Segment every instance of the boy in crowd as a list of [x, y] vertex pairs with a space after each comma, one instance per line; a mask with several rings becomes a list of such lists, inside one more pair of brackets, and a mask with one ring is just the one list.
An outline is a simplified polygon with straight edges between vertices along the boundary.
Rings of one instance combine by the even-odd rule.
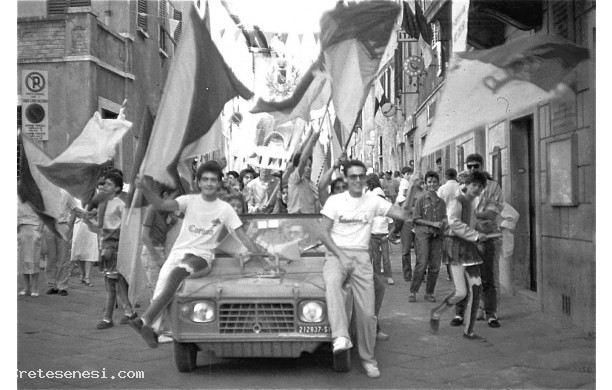
[[96, 327], [100, 330], [107, 329], [114, 326], [112, 319], [117, 297], [122, 304], [124, 311], [124, 315], [119, 324], [127, 324], [129, 320], [135, 319], [138, 315], [133, 309], [128, 297], [128, 285], [126, 279], [117, 271], [117, 254], [119, 243], [122, 215], [125, 203], [120, 197], [123, 186], [123, 178], [120, 172], [110, 171], [104, 175], [104, 185], [99, 197], [105, 199], [98, 206], [97, 212], [98, 218], [98, 226], [93, 225], [90, 220], [85, 220], [92, 231], [99, 233], [101, 237], [100, 268], [104, 271], [107, 294], [107, 301], [103, 319]]
[[234, 231], [236, 235], [252, 254], [258, 250], [242, 228], [242, 223], [232, 206], [217, 198], [217, 192], [222, 182], [223, 173], [218, 163], [214, 161], [208, 161], [200, 166], [196, 173], [196, 180], [201, 193], [180, 196], [175, 199], [163, 199], [153, 190], [149, 182], [139, 177], [135, 179], [135, 184], [143, 193], [146, 198], [156, 209], [170, 212], [181, 210], [185, 215], [180, 233], [166, 261], [161, 269], [151, 304], [139, 320], [130, 321], [130, 325], [141, 335], [150, 348], [157, 348], [161, 321], [161, 313], [170, 304], [177, 289], [184, 279], [195, 274], [202, 275], [209, 272], [214, 257], [213, 252], [218, 244], [218, 239], [224, 226]]
[[416, 263], [412, 282], [410, 290], [409, 302], [416, 302], [416, 297], [423, 279], [425, 271], [427, 271], [427, 279], [425, 296], [424, 297], [425, 301], [435, 302], [434, 292], [440, 268], [442, 253], [442, 234], [446, 221], [446, 204], [437, 194], [439, 183], [439, 177], [437, 172], [429, 171], [425, 175], [425, 184], [427, 190], [416, 200], [413, 217], [414, 218], [416, 242]]

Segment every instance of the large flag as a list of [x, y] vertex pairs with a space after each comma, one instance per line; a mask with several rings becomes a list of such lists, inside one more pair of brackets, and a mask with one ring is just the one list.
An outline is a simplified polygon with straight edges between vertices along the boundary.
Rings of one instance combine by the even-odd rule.
[[456, 53], [455, 62], [448, 72], [436, 110], [436, 114], [424, 145], [422, 155], [428, 155], [450, 140], [476, 128], [508, 117], [536, 104], [573, 93], [570, 88], [563, 87], [562, 83], [567, 82], [566, 77], [579, 62], [588, 58], [589, 54], [588, 49], [576, 45], [560, 37], [544, 34], [538, 34], [534, 36], [516, 39], [492, 49], [460, 53]]
[[362, 108], [373, 81], [379, 71], [382, 57], [386, 50], [401, 10], [401, 6], [389, 1], [374, 0], [345, 6], [340, 3], [332, 10], [325, 13], [321, 19], [321, 48], [324, 59], [324, 67], [331, 81], [332, 89], [332, 98], [336, 115], [340, 121], [347, 140], [356, 122], [359, 112]]
[[[190, 153], [205, 154], [213, 150], [207, 150], [206, 138], [214, 137], [221, 129], [213, 125], [218, 118], [226, 102], [238, 95], [248, 100], [253, 94], [239, 78], [220, 50], [226, 50], [217, 46], [213, 39], [219, 40], [232, 28], [236, 28], [226, 11], [217, 0], [202, 2], [204, 10], [195, 5], [191, 6], [188, 14], [183, 20], [184, 24], [181, 41], [167, 79], [164, 92], [140, 173], [151, 176], [156, 180], [169, 185], [181, 186], [179, 176], [178, 165], [190, 157], [183, 153], [188, 146], [197, 142], [205, 148], [197, 151], [190, 149]], [[222, 18], [229, 21], [233, 24], [219, 25]], [[233, 53], [230, 57], [235, 60], [239, 54]], [[246, 45], [242, 50], [248, 55]]]
[[300, 80], [292, 96], [284, 100], [276, 102], [272, 101], [266, 101], [260, 98], [250, 112], [255, 114], [265, 112], [274, 116], [276, 126], [297, 118], [301, 118], [305, 121], [310, 121], [311, 117], [311, 111], [322, 109], [328, 103], [331, 96], [331, 86], [329, 81], [320, 70], [320, 61], [315, 61]]
[[53, 160], [39, 163], [38, 168], [43, 175], [53, 184], [64, 189], [72, 196], [84, 202], [89, 201], [94, 194], [97, 181], [102, 171], [102, 167], [114, 158], [117, 146], [130, 129], [133, 124], [126, 120], [122, 108], [117, 119], [102, 119], [99, 113], [95, 112], [81, 133], [63, 153]]
[[[433, 32], [430, 25], [427, 21], [421, 8], [418, 1], [412, 0], [410, 3], [405, 1], [403, 3], [403, 16], [402, 27], [408, 35], [418, 40], [418, 45], [425, 64], [425, 68], [428, 68], [433, 59], [433, 52], [431, 48]], [[414, 6], [414, 12], [410, 6], [410, 5]]]
[[59, 229], [56, 223], [59, 216], [62, 210], [62, 201], [63, 197], [61, 189], [49, 181], [39, 170], [37, 165], [47, 163], [52, 160], [36, 143], [21, 132], [21, 153], [20, 168], [20, 192], [25, 201], [29, 204], [46, 226], [55, 234], [65, 239], [64, 232]]

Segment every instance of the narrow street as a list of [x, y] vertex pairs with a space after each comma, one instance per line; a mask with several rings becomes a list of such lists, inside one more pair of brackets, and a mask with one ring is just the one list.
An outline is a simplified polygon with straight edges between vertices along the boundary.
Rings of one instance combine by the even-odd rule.
[[[536, 301], [520, 294], [514, 296], [502, 295], [500, 305], [500, 329], [491, 329], [483, 322], [477, 322], [476, 331], [489, 341], [485, 343], [463, 340], [460, 329], [449, 326], [450, 311], [442, 320], [438, 335], [433, 335], [428, 328], [429, 312], [433, 304], [423, 301], [421, 292], [416, 303], [407, 303], [409, 284], [401, 280], [400, 246], [392, 246], [391, 251], [395, 285], [388, 287], [380, 318], [382, 329], [391, 335], [390, 341], [376, 343], [376, 351], [382, 377], [369, 380], [361, 370], [356, 350], [352, 354], [353, 369], [347, 374], [332, 371], [330, 351], [322, 351], [296, 359], [219, 359], [198, 354], [198, 367], [193, 373], [181, 374], [176, 370], [173, 359], [172, 344], [163, 344], [156, 350], [149, 349], [128, 325], [119, 325], [121, 311], [115, 311], [115, 326], [107, 330], [96, 330], [105, 300], [103, 281], [96, 268], [92, 271], [94, 287], [88, 287], [78, 282], [78, 276], [70, 277], [69, 296], [46, 295], [42, 278], [39, 298], [23, 297], [18, 299], [18, 370], [42, 372], [53, 371], [99, 371], [98, 379], [30, 378], [32, 372], [24, 373], [18, 381], [18, 388], [319, 388], [391, 388], [402, 389], [437, 388], [595, 388], [595, 338], [588, 338], [574, 328], [565, 328], [539, 311]], [[436, 290], [437, 299], [442, 299], [453, 287], [442, 268]], [[146, 305], [140, 302], [140, 313]]]

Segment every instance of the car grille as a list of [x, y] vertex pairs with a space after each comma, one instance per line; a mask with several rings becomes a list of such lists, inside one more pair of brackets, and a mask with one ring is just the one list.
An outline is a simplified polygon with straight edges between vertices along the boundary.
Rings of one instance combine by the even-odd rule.
[[225, 303], [220, 305], [219, 314], [220, 333], [227, 334], [247, 334], [251, 333], [255, 334], [266, 333], [287, 333], [295, 331], [294, 314], [294, 307], [292, 303]]

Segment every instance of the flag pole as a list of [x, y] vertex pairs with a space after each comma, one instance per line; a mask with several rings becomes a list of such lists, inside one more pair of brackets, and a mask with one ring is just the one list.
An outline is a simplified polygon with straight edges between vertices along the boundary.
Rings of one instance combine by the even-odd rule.
[[[317, 184], [325, 168], [325, 161], [327, 158], [327, 153], [329, 153], [331, 148], [331, 145], [329, 145], [329, 139], [331, 139], [331, 130], [328, 135], [328, 144], [329, 146], [326, 154], [325, 154], [323, 163], [321, 169], [317, 178]], [[332, 97], [330, 94], [330, 98], [328, 100], [326, 107], [326, 111], [325, 111], [320, 123], [319, 130], [319, 134], [321, 131], [327, 115], [329, 118], [328, 112], [329, 106], [331, 102]]]
[[355, 123], [344, 146], [343, 150], [346, 151], [349, 143], [354, 132], [356, 131], [357, 127], [357, 120], [361, 114], [361, 110], [360, 110], [355, 121]]

